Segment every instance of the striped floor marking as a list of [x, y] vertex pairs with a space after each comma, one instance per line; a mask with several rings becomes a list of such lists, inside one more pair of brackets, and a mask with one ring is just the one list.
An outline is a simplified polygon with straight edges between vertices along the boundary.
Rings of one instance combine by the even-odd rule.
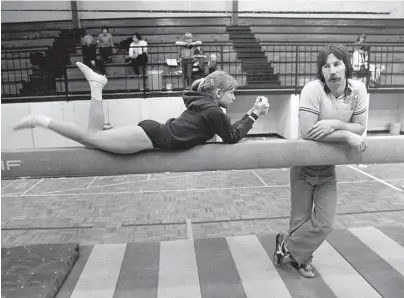
[[371, 249], [384, 259], [388, 263], [394, 268], [402, 275], [404, 276], [404, 247], [403, 247], [383, 233], [377, 229], [373, 227], [369, 227], [365, 228], [353, 228], [348, 230], [357, 237], [363, 242]]
[[110, 244], [80, 247], [80, 256], [56, 298], [79, 297], [122, 298], [181, 298], [219, 298], [223, 297], [242, 298], [274, 297], [285, 298], [355, 298], [359, 297], [374, 298], [400, 298], [404, 292], [404, 274], [402, 265], [404, 261], [404, 227], [383, 228], [400, 241], [393, 240], [388, 234], [375, 228], [358, 228], [334, 231], [315, 253], [313, 262], [318, 274], [314, 279], [307, 279], [301, 276], [289, 265], [274, 267], [272, 263], [272, 256], [275, 245], [275, 235], [253, 235], [222, 238], [192, 239], [153, 243]]
[[260, 298], [264, 297], [285, 298], [290, 298], [292, 297], [272, 263], [257, 237], [255, 236], [241, 236], [235, 237], [227, 238], [227, 242], [241, 279], [244, 290], [248, 298]]
[[199, 239], [195, 240], [195, 250], [197, 258], [198, 272], [199, 274], [202, 297], [229, 298], [247, 298], [243, 289], [237, 269], [225, 238], [215, 238], [213, 239]]
[[[311, 279], [307, 279], [302, 277], [288, 264], [284, 266], [277, 267], [277, 270], [286, 286], [292, 297], [323, 298], [337, 298], [323, 279], [321, 275], [317, 275], [316, 278]], [[268, 257], [272, 257], [275, 247], [275, 235], [260, 235], [259, 239], [267, 253]]]
[[79, 246], [79, 257], [76, 262], [74, 266], [67, 277], [58, 293], [57, 294], [56, 298], [67, 298], [71, 297], [73, 291], [89, 258], [91, 253], [92, 253], [93, 247], [91, 246]]
[[162, 242], [160, 250], [160, 264], [158, 290], [157, 298], [171, 298], [175, 297], [200, 298], [201, 296], [194, 246], [193, 240], [178, 240], [174, 241]]
[[377, 228], [389, 237], [404, 247], [404, 224], [401, 226], [389, 226]]
[[371, 285], [367, 283], [365, 279], [337, 252], [326, 240], [318, 249], [315, 254], [313, 261], [313, 264], [318, 272], [319, 272], [327, 284], [336, 295], [337, 297], [346, 298], [355, 298], [359, 297], [374, 298], [382, 298], [374, 289]]
[[96, 245], [93, 250], [87, 262], [72, 294], [70, 298], [86, 298], [90, 297], [105, 298], [113, 298], [124, 255], [126, 247], [126, 244], [105, 244], [103, 245]]
[[157, 297], [159, 271], [160, 249], [160, 244], [157, 242], [153, 243], [132, 243], [127, 245], [119, 277], [114, 295], [114, 297], [125, 298], [139, 297], [146, 298], [153, 298]]
[[[365, 279], [370, 284], [371, 284], [380, 295], [385, 298], [396, 298], [398, 293], [404, 293], [404, 277], [398, 272], [381, 257], [355, 236], [347, 230], [339, 230], [333, 232], [328, 238], [328, 240], [332, 245]], [[379, 239], [376, 234], [377, 241], [381, 241], [384, 239]]]

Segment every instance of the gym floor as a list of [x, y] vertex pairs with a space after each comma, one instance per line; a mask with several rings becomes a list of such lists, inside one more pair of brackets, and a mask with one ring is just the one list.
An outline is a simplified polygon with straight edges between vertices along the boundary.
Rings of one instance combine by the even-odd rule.
[[49, 243], [80, 243], [79, 257], [57, 294], [56, 298], [79, 297], [138, 297], [145, 298], [192, 297], [199, 298], [224, 297], [347, 298], [368, 297], [401, 298], [404, 288], [404, 164], [383, 164], [385, 165], [349, 166], [337, 166], [339, 196], [336, 229], [314, 254], [313, 264], [317, 273], [315, 279], [307, 279], [301, 276], [288, 264], [276, 268], [270, 263], [275, 245], [275, 233], [287, 229], [289, 210], [289, 169], [268, 169], [233, 171], [93, 177], [2, 181], [2, 247]]
[[[75, 178], [2, 180], [2, 247], [47, 243], [77, 243], [84, 245], [111, 243], [151, 242], [193, 238], [193, 239], [249, 235], [272, 234], [286, 229], [288, 225], [289, 209], [289, 169], [259, 169], [255, 170], [134, 175], [107, 177], [85, 177]], [[338, 188], [338, 214], [335, 228], [345, 228], [375, 226], [404, 226], [404, 164], [380, 164], [362, 166], [337, 166]]]

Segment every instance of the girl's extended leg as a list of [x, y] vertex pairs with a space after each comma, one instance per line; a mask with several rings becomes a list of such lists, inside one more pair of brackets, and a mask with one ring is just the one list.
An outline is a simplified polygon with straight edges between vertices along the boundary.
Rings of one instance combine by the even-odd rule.
[[41, 114], [31, 115], [23, 119], [14, 129], [17, 130], [27, 128], [32, 128], [38, 126], [49, 129], [63, 136], [78, 142], [90, 148], [95, 148], [115, 153], [124, 154], [135, 153], [144, 150], [153, 148], [152, 143], [142, 128], [135, 126], [130, 126], [115, 128], [107, 131], [102, 130], [104, 123], [104, 116], [102, 104], [102, 89], [108, 81], [105, 77], [97, 74], [80, 62], [76, 62], [77, 65], [83, 73], [89, 82], [91, 89], [91, 100], [88, 131], [87, 132], [73, 123], [51, 119], [51, 118]]

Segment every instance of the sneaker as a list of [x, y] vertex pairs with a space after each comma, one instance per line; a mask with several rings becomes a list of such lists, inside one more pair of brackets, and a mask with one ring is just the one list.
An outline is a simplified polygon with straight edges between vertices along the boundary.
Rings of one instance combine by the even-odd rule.
[[286, 234], [284, 233], [279, 233], [276, 237], [276, 244], [275, 251], [273, 257], [273, 264], [276, 266], [280, 266], [286, 258], [290, 255], [286, 248], [285, 243], [286, 238]]
[[315, 275], [314, 271], [314, 267], [310, 264], [298, 264], [297, 262], [293, 261], [290, 262], [291, 266], [295, 269], [303, 276], [307, 278], [313, 278]]

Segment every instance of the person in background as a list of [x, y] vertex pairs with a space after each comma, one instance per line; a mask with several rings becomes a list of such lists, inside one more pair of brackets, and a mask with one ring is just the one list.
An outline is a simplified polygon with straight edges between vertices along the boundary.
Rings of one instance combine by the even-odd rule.
[[112, 53], [115, 53], [115, 49], [113, 49], [114, 45], [112, 36], [109, 32], [108, 28], [104, 26], [102, 29], [102, 32], [103, 33], [99, 34], [97, 42], [102, 61], [105, 63], [105, 62], [109, 62], [112, 60], [111, 55], [112, 57]]
[[385, 71], [385, 66], [380, 64], [369, 64], [369, 54], [370, 46], [366, 42], [366, 35], [362, 34], [357, 38], [357, 42], [355, 44], [356, 49], [352, 56], [352, 66], [358, 77], [358, 79], [362, 79], [362, 81], [366, 84], [368, 76], [367, 74], [370, 73], [370, 86], [375, 86], [380, 85], [381, 73]]
[[182, 67], [183, 83], [184, 89], [190, 89], [192, 82], [193, 57], [195, 52], [195, 48], [200, 45], [202, 45], [202, 41], [193, 41], [193, 35], [190, 33], [185, 33], [185, 41], [178, 41], [174, 44], [180, 46], [180, 55], [179, 59]]
[[216, 71], [217, 67], [217, 58], [216, 54], [212, 53], [210, 56], [210, 58], [208, 62], [208, 74], [212, 73], [212, 72]]
[[206, 57], [201, 47], [200, 46], [196, 46], [194, 53], [192, 63], [193, 61], [192, 78], [192, 82], [195, 80], [205, 77], [206, 73], [205, 68], [205, 61]]
[[83, 62], [83, 63], [89, 67], [93, 70], [97, 68], [100, 74], [105, 75], [105, 65], [103, 61], [97, 59], [97, 49], [95, 44], [93, 44], [93, 37], [89, 34], [87, 34], [83, 39], [84, 45], [82, 46]]
[[138, 33], [134, 33], [132, 37], [133, 42], [130, 44], [129, 51], [129, 57], [125, 60], [130, 62], [134, 71], [136, 75], [140, 75], [139, 68], [140, 67], [141, 67], [144, 75], [145, 73], [145, 69], [148, 62], [147, 47], [148, 43], [144, 40], [142, 40], [142, 36]]

